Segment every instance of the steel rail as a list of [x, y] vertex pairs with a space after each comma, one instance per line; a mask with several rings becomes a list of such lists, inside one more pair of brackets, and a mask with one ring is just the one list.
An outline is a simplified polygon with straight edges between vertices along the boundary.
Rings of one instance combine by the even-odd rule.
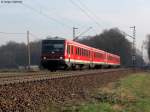
[[112, 73], [113, 72], [124, 71], [131, 70], [129, 69], [108, 69], [110, 70], [106, 69], [108, 70], [101, 69], [103, 70], [90, 70], [84, 71], [86, 70], [82, 71], [75, 71], [59, 72], [61, 71], [57, 72], [45, 72], [41, 73], [43, 72], [39, 73], [41, 72], [37, 73], [23, 73], [22, 75], [18, 75], [18, 73], [13, 76], [12, 74], [12, 76], [6, 74], [4, 75], [8, 75], [6, 76], [0, 77], [0, 85], [5, 85], [9, 84], [22, 83], [35, 81], [48, 80], [61, 78], [72, 77], [84, 76], [89, 75], [104, 73], [110, 73], [108, 72]]

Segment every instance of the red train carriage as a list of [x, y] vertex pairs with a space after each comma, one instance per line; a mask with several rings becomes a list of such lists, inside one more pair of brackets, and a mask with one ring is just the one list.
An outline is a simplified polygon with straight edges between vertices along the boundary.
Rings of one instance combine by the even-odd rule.
[[86, 67], [93, 68], [98, 68], [103, 66], [107, 66], [111, 67], [112, 66], [116, 66], [116, 67], [120, 65], [120, 57], [116, 55], [111, 54], [101, 50], [84, 45], [76, 42], [58, 38], [54, 38], [56, 39], [51, 39], [43, 40], [42, 43], [42, 50], [41, 63], [43, 67], [51, 70], [62, 69], [72, 68], [73, 69]]
[[86, 46], [82, 44], [76, 43], [78, 42], [70, 41], [66, 40], [66, 44], [65, 42], [66, 47], [64, 48], [66, 48], [65, 51], [65, 61], [68, 66], [68, 67], [72, 67], [74, 69], [77, 67], [83, 68], [81, 67], [85, 66], [89, 66], [89, 67], [93, 65], [92, 52], [91, 47]]
[[97, 48], [92, 48], [93, 58], [92, 62], [93, 60], [93, 64], [95, 68], [99, 68], [103, 66], [106, 66], [108, 64], [106, 63], [107, 57], [107, 52], [101, 50], [95, 49]]
[[116, 55], [108, 53], [107, 54], [107, 64], [109, 68], [112, 67], [119, 67], [120, 65], [120, 57]]

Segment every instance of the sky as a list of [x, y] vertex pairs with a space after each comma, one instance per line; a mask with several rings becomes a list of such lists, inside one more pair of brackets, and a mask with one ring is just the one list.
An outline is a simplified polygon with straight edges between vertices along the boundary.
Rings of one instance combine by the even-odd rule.
[[[4, 44], [10, 40], [20, 42], [26, 42], [26, 33], [28, 29], [30, 33], [30, 40], [37, 40], [46, 38], [48, 36], [59, 36], [68, 39], [72, 39], [72, 26], [77, 27], [76, 33], [77, 37], [81, 33], [85, 31], [90, 27], [93, 27], [83, 35], [84, 36], [100, 34], [103, 30], [112, 28], [116, 27], [125, 32], [132, 35], [132, 29], [129, 27], [136, 26], [136, 35], [137, 47], [141, 50], [141, 45], [147, 34], [149, 34], [150, 24], [149, 19], [150, 21], [150, 0], [17, 0], [23, 3], [2, 3], [2, 1], [14, 1], [12, 0], [0, 0], [0, 32], [13, 33], [24, 33], [22, 34], [6, 34], [0, 33], [0, 45]], [[128, 37], [130, 41], [133, 40]]]

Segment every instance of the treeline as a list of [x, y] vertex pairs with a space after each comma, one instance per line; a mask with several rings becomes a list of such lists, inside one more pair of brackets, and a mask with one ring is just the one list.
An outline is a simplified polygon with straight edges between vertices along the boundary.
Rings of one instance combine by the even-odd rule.
[[[28, 64], [28, 58], [27, 49], [27, 45], [23, 43], [9, 42], [7, 44], [0, 47], [0, 66], [1, 70], [3, 68], [18, 68], [20, 66], [27, 66]], [[31, 64], [34, 65], [40, 65], [40, 61], [41, 49], [41, 42], [39, 41], [35, 42], [31, 42], [30, 44], [31, 50]]]
[[[78, 41], [87, 45], [100, 49], [104, 50], [108, 52], [116, 54], [121, 56], [121, 64], [124, 66], [132, 66], [132, 52], [133, 50], [131, 44], [125, 37], [118, 29], [114, 28], [115, 29], [106, 30], [101, 33], [101, 34], [91, 37], [89, 37], [77, 40]], [[7, 44], [0, 47], [0, 68], [17, 68], [20, 66], [27, 66], [28, 64], [27, 48], [26, 44], [23, 43], [9, 42]], [[34, 65], [40, 65], [41, 47], [41, 41], [35, 41], [37, 42], [32, 42], [30, 43], [31, 49], [31, 64]], [[137, 60], [136, 62], [139, 67], [143, 62], [142, 58], [139, 54], [141, 53], [139, 51], [137, 55]]]

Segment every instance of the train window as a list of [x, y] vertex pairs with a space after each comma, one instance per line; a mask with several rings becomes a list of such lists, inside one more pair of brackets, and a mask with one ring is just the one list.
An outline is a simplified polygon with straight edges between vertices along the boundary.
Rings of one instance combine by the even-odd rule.
[[96, 58], [96, 53], [94, 53], [94, 58]]
[[83, 54], [85, 57], [85, 49], [83, 49]]
[[89, 55], [89, 51], [87, 49], [87, 58]]
[[113, 60], [113, 57], [111, 56], [109, 56], [109, 60]]
[[81, 48], [79, 48], [79, 56], [81, 56]]
[[99, 53], [96, 53], [96, 58], [99, 58]]
[[84, 49], [82, 49], [82, 56], [84, 56]]
[[70, 45], [67, 45], [67, 53], [70, 54]]
[[71, 46], [71, 54], [75, 54], [73, 52], [73, 46]]
[[109, 55], [108, 59], [111, 60], [110, 56]]
[[76, 47], [76, 55], [78, 55], [78, 47]]
[[99, 53], [97, 53], [97, 58], [100, 58], [101, 56], [101, 54]]
[[86, 49], [86, 56], [88, 56], [88, 51]]
[[70, 51], [69, 49], [71, 55], [72, 51], [71, 53], [71, 47], [72, 47], [70, 44]]
[[84, 56], [84, 48], [82, 51], [82, 55]]
[[100, 58], [103, 58], [103, 54], [101, 52], [100, 54]]
[[78, 55], [78, 48], [76, 46], [76, 55]]

